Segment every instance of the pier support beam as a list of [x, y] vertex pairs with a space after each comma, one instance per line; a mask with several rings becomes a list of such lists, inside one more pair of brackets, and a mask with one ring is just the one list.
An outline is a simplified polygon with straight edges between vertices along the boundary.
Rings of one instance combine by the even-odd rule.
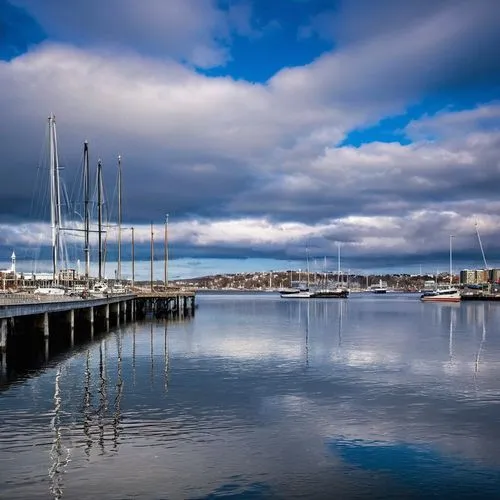
[[48, 339], [49, 337], [49, 316], [47, 312], [46, 311], [43, 315], [43, 330], [44, 338]]
[[106, 331], [109, 331], [110, 327], [110, 308], [109, 304], [106, 304], [105, 307], [105, 315], [106, 327]]
[[127, 321], [127, 309], [128, 309], [127, 305], [127, 301], [124, 301], [123, 304], [123, 320], [125, 324]]
[[117, 302], [116, 305], [116, 324], [119, 328], [120, 324], [120, 320], [121, 312], [120, 302]]
[[43, 332], [44, 336], [45, 352], [45, 361], [47, 362], [49, 359], [49, 353], [50, 355], [49, 346], [49, 316], [47, 312], [46, 311], [43, 315]]
[[74, 345], [74, 334], [75, 328], [74, 315], [74, 311], [72, 308], [67, 314], [70, 331], [70, 335], [71, 347], [75, 346]]
[[94, 307], [92, 306], [90, 306], [88, 310], [88, 317], [90, 325], [90, 335], [91, 339], [93, 339], [94, 333]]
[[0, 354], [1, 358], [0, 362], [1, 364], [0, 368], [1, 368], [2, 375], [5, 375], [7, 366], [6, 357], [7, 346], [8, 332], [8, 328], [7, 319], [2, 319], [0, 325]]
[[8, 330], [8, 326], [7, 319], [2, 319], [0, 325], [0, 349], [2, 353], [6, 351], [7, 347]]
[[90, 306], [88, 310], [88, 319], [90, 324], [93, 325], [94, 323], [94, 307], [92, 306]]

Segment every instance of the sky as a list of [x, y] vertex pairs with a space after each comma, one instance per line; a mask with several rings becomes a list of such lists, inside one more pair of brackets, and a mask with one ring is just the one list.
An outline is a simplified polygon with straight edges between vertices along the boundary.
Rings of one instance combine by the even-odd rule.
[[[83, 140], [89, 140], [92, 170], [102, 158], [109, 215], [116, 221], [117, 155], [123, 156], [123, 256], [130, 255], [131, 226], [135, 229], [136, 259], [150, 259], [150, 225], [153, 221], [157, 255], [161, 255], [165, 216], [168, 212], [169, 260], [182, 262], [183, 276], [207, 272], [303, 268], [306, 252], [335, 269], [340, 244], [343, 267], [361, 271], [447, 269], [451, 234], [454, 266], [458, 268], [484, 267], [476, 229], [480, 234], [488, 267], [500, 266], [500, 201], [497, 194], [500, 177], [500, 3], [496, 0], [454, 0], [401, 2], [397, 0], [125, 0], [0, 0], [0, 239], [0, 261], [8, 261], [13, 249], [20, 260], [49, 257], [50, 225], [47, 209], [48, 170], [45, 161], [48, 114], [56, 114], [61, 173], [74, 204], [68, 217], [78, 221]], [[107, 231], [109, 260], [116, 259], [116, 226]], [[72, 259], [83, 258], [80, 241], [71, 237]]]

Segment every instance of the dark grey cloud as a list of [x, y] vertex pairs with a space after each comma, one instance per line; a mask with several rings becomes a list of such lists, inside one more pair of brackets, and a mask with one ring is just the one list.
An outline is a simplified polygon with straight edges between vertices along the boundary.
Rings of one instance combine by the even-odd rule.
[[[307, 32], [316, 33], [334, 40], [339, 54], [344, 54], [335, 71], [327, 62], [322, 65], [325, 83], [337, 90], [335, 82], [348, 80], [351, 84], [342, 90], [342, 95], [354, 106], [362, 97], [390, 99], [407, 98], [418, 100], [426, 93], [454, 92], [500, 84], [500, 64], [498, 60], [496, 47], [500, 44], [500, 35], [497, 28], [500, 18], [500, 4], [494, 0], [479, 0], [475, 2], [446, 0], [441, 2], [426, 1], [412, 2], [356, 0], [352, 1], [341, 2], [338, 10], [322, 13], [312, 19]], [[360, 92], [365, 86], [369, 79], [370, 89]], [[352, 57], [364, 64], [352, 64]]]

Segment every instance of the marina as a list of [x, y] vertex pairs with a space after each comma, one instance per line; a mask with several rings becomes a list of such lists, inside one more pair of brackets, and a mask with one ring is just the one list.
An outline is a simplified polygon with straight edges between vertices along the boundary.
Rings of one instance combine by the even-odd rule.
[[[48, 119], [48, 168], [50, 191], [49, 203], [51, 224], [51, 273], [33, 273], [19, 276], [16, 267], [16, 253], [12, 252], [10, 269], [2, 271], [2, 292], [0, 296], [0, 350], [2, 371], [7, 370], [10, 343], [18, 337], [43, 336], [45, 357], [49, 356], [51, 337], [66, 335], [70, 349], [74, 346], [76, 334], [92, 339], [96, 331], [109, 331], [111, 327], [146, 317], [149, 313], [157, 317], [182, 317], [194, 314], [195, 306], [195, 294], [193, 290], [168, 285], [168, 261], [165, 257], [164, 281], [160, 286], [153, 282], [153, 233], [151, 229], [151, 274], [150, 287], [136, 286], [134, 272], [131, 280], [122, 280], [121, 265], [122, 195], [122, 157], [118, 155], [118, 242], [118, 264], [114, 280], [107, 280], [104, 274], [105, 252], [102, 235], [106, 232], [103, 223], [104, 190], [102, 175], [102, 161], [98, 159], [96, 172], [97, 212], [97, 230], [92, 229], [89, 142], [83, 141], [83, 227], [64, 219], [62, 206], [71, 204], [70, 200], [63, 201], [63, 183], [61, 178], [55, 115], [51, 114]], [[83, 232], [84, 240], [82, 251], [85, 265], [83, 274], [69, 267], [68, 252], [64, 236], [68, 233]], [[91, 235], [97, 233], [97, 276], [93, 277], [90, 272], [91, 248]], [[165, 224], [164, 255], [168, 256], [167, 241], [167, 224]]]

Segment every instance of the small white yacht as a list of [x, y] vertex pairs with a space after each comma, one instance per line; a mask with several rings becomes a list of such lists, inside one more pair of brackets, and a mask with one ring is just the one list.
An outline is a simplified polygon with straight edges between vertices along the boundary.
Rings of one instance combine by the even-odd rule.
[[451, 287], [447, 287], [449, 288], [438, 289], [431, 291], [426, 291], [421, 295], [420, 299], [425, 302], [461, 302], [461, 296], [458, 289]]
[[101, 297], [110, 292], [107, 284], [106, 283], [101, 281], [102, 282], [97, 282], [93, 285], [89, 291], [90, 295], [94, 296]]
[[127, 290], [123, 284], [119, 283], [114, 283], [110, 290], [110, 293], [115, 294], [126, 294], [127, 292]]
[[307, 299], [313, 297], [313, 292], [309, 291], [303, 291], [299, 290], [294, 292], [288, 293], [289, 292], [281, 293], [280, 292], [280, 296], [283, 298], [298, 299]]
[[384, 282], [380, 279], [378, 284], [370, 286], [370, 292], [376, 294], [383, 294], [387, 293], [387, 283]]
[[33, 294], [40, 295], [61, 296], [65, 295], [66, 294], [66, 290], [62, 287], [53, 286], [51, 287], [40, 287], [34, 290]]

